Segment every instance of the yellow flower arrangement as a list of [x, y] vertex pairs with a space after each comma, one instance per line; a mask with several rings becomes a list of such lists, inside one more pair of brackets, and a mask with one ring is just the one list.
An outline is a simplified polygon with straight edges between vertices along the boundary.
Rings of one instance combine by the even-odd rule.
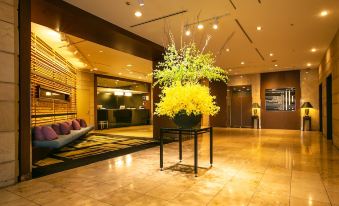
[[208, 87], [198, 84], [193, 84], [189, 83], [182, 85], [179, 81], [171, 86], [164, 88], [161, 97], [161, 101], [156, 104], [155, 114], [160, 116], [163, 115], [172, 118], [177, 114], [184, 111], [188, 115], [194, 114], [195, 115], [205, 114], [214, 116], [220, 109], [214, 102], [215, 96], [210, 95]]

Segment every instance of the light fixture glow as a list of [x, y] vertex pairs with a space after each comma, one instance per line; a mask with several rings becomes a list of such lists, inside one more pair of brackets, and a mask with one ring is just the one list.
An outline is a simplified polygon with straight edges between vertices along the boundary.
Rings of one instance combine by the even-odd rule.
[[321, 10], [320, 16], [324, 17], [328, 15], [328, 11], [326, 10], [322, 11]]
[[313, 53], [317, 51], [317, 49], [315, 48], [313, 48], [312, 47], [311, 52], [313, 52]]
[[197, 27], [200, 31], [201, 30], [204, 28], [204, 25], [200, 23], [197, 25]]
[[257, 31], [261, 31], [262, 29], [262, 27], [261, 26], [257, 26]]
[[216, 17], [213, 24], [213, 29], [216, 30], [218, 29], [218, 20]]
[[103, 53], [103, 51], [101, 50], [99, 50], [99, 53]]
[[244, 65], [246, 63], [243, 61], [242, 60], [241, 65]]
[[128, 67], [132, 67], [134, 65], [130, 64], [125, 65]]
[[124, 92], [120, 91], [116, 91], [115, 90], [114, 95], [119, 96], [123, 96], [124, 94]]
[[231, 50], [228, 48], [227, 47], [226, 52], [229, 52]]
[[94, 71], [97, 71], [99, 69], [97, 68], [93, 68]]
[[117, 74], [122, 75], [122, 73], [120, 72]]
[[185, 31], [185, 35], [188, 36], [192, 35], [191, 34], [191, 31], [189, 29]]
[[307, 63], [308, 68], [309, 67], [313, 65], [311, 63]]
[[271, 56], [271, 57], [275, 55], [272, 53], [270, 53], [269, 56]]
[[138, 0], [139, 6], [144, 6], [145, 5], [143, 0]]
[[273, 66], [278, 67], [278, 65], [276, 64]]
[[131, 97], [132, 95], [132, 93], [130, 92], [124, 92], [124, 96]]
[[141, 11], [137, 11], [133, 14], [137, 17], [141, 17], [142, 15]]

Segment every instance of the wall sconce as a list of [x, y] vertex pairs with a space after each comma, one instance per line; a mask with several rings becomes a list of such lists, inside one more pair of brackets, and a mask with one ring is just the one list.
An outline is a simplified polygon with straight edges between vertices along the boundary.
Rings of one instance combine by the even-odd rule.
[[253, 103], [252, 106], [253, 111], [254, 115], [254, 116], [258, 116], [258, 109], [260, 109], [260, 105], [257, 103]]
[[307, 116], [308, 118], [309, 114], [309, 109], [312, 108], [313, 108], [313, 107], [310, 102], [304, 102], [302, 106], [300, 107], [304, 109], [305, 109], [305, 116]]

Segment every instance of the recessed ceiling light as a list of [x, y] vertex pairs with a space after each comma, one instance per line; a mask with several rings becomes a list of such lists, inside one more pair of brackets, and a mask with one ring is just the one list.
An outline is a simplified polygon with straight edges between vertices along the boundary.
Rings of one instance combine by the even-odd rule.
[[188, 28], [185, 32], [186, 37], [187, 36], [190, 36], [191, 34], [191, 32]]
[[270, 53], [269, 56], [271, 56], [271, 57], [275, 55], [272, 53]]
[[313, 65], [311, 63], [307, 63], [308, 68], [309, 67]]
[[313, 48], [312, 47], [311, 52], [313, 52], [313, 53], [317, 51], [317, 49], [315, 48]]
[[226, 52], [229, 52], [231, 50], [228, 48], [227, 47]]
[[102, 53], [104, 51], [101, 50], [98, 52]]
[[276, 64], [273, 66], [278, 67], [278, 65]]
[[215, 18], [213, 25], [213, 29], [217, 30], [218, 28], [218, 18]]
[[128, 67], [132, 67], [134, 65], [130, 64], [125, 65]]
[[122, 75], [122, 73], [120, 72], [117, 74]]
[[142, 15], [141, 11], [137, 11], [133, 14], [137, 17], [141, 17]]
[[198, 30], [199, 29], [200, 30], [204, 28], [204, 25], [200, 23], [197, 25]]
[[321, 10], [320, 16], [324, 17], [328, 15], [328, 11], [327, 10], [323, 10], [322, 12]]
[[244, 65], [246, 63], [243, 61], [242, 60], [241, 65]]
[[139, 76], [138, 79], [139, 79], [143, 78]]
[[231, 69], [227, 70], [231, 72], [233, 70]]
[[99, 69], [97, 68], [93, 68], [94, 71], [97, 71]]
[[257, 31], [261, 31], [262, 29], [262, 27], [261, 26], [257, 26]]

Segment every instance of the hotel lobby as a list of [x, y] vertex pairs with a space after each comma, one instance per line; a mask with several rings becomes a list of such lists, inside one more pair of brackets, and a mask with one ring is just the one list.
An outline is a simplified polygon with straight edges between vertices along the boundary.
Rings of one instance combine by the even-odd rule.
[[155, 0], [94, 0], [0, 0], [0, 111], [2, 115], [0, 127], [0, 206], [5, 205], [106, 205], [130, 206], [137, 205], [236, 205], [339, 206], [339, 79], [339, 0], [287, 0], [265, 1], [216, 0], [208, 1], [178, 0], [169, 1]]

